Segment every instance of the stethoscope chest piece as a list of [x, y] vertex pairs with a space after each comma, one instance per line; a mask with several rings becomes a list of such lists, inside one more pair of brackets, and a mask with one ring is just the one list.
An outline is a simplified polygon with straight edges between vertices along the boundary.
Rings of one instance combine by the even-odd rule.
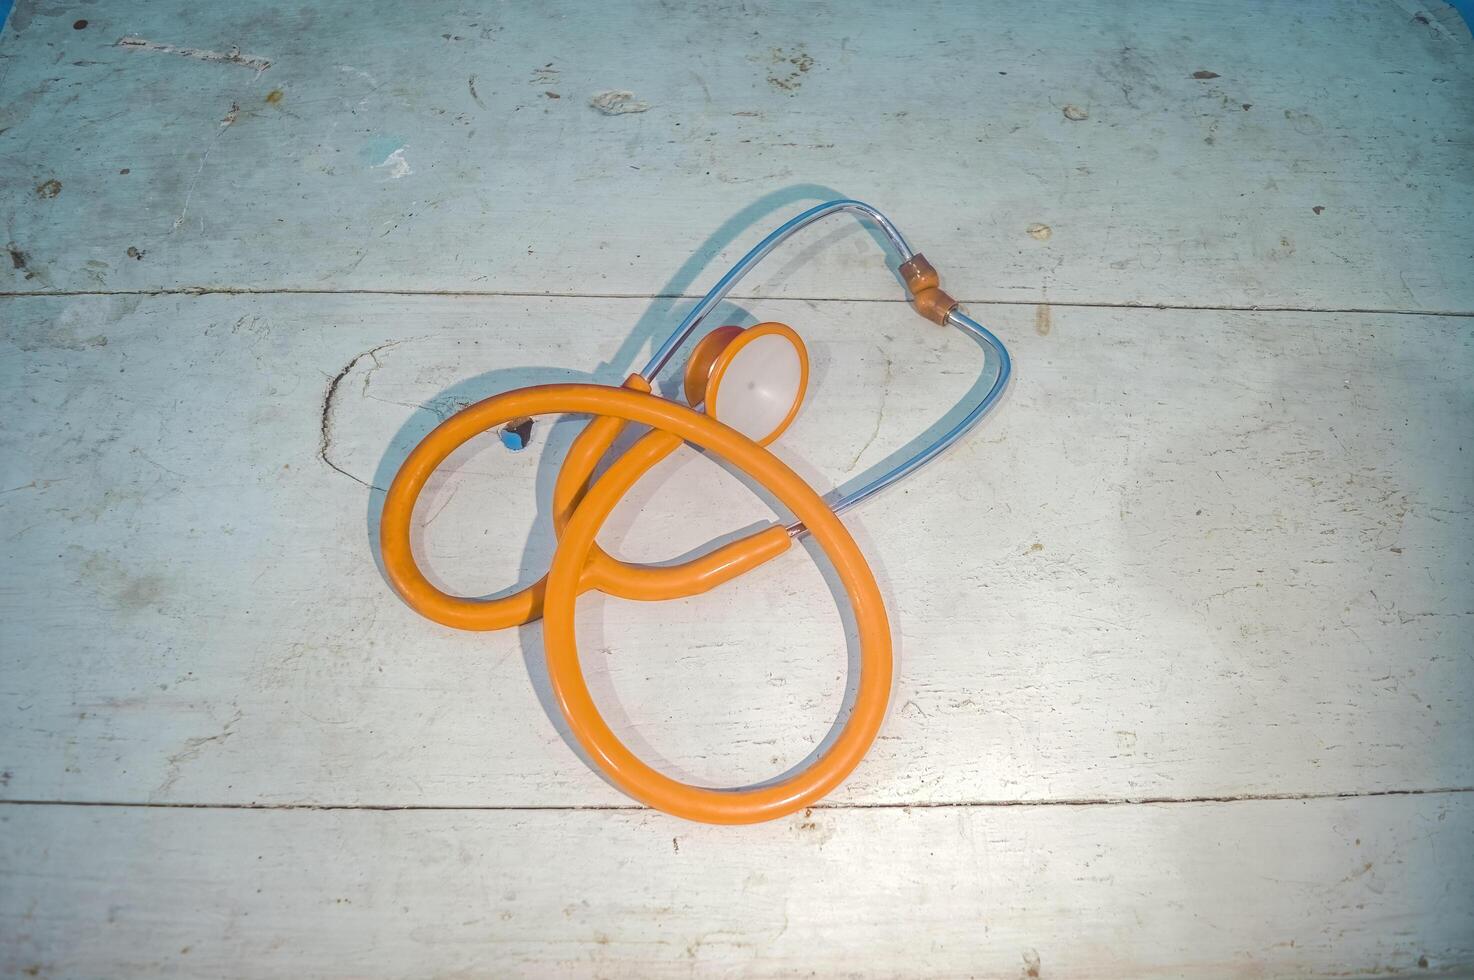
[[708, 414], [765, 447], [785, 431], [798, 414], [807, 388], [809, 364], [807, 348], [795, 330], [779, 322], [766, 322], [748, 328], [722, 326], [708, 333], [693, 351], [684, 376], [684, 391], [687, 402], [694, 408], [704, 404]]

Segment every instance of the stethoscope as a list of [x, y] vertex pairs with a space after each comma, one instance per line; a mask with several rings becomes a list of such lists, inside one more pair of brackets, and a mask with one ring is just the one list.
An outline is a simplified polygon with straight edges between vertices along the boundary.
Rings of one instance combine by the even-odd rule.
[[[432, 430], [406, 458], [387, 492], [381, 523], [382, 556], [389, 581], [412, 608], [438, 623], [466, 630], [498, 630], [542, 618], [548, 673], [555, 699], [579, 744], [610, 780], [632, 798], [682, 818], [713, 823], [750, 823], [779, 817], [810, 805], [838, 786], [866, 754], [883, 721], [892, 686], [891, 636], [884, 604], [870, 567], [838, 516], [910, 474], [956, 443], [993, 408], [1011, 376], [1011, 358], [999, 338], [965, 314], [940, 287], [938, 273], [881, 212], [857, 200], [837, 200], [805, 210], [773, 231], [728, 271], [690, 312], [639, 373], [630, 375], [620, 387], [591, 384], [551, 384], [516, 389], [470, 405]], [[775, 783], [735, 791], [698, 787], [670, 778], [642, 762], [611, 732], [592, 699], [579, 664], [574, 621], [577, 596], [589, 589], [636, 601], [671, 599], [703, 593], [781, 554], [801, 536], [811, 536], [828, 556], [852, 606], [860, 647], [860, 680], [851, 714], [828, 748], [806, 768]], [[902, 259], [898, 271], [919, 314], [941, 325], [954, 325], [989, 346], [999, 358], [997, 376], [982, 399], [954, 425], [917, 453], [831, 504], [766, 448], [797, 416], [808, 382], [808, 354], [798, 334], [783, 323], [717, 327], [696, 343], [683, 376], [687, 407], [652, 393], [651, 382], [733, 287], [776, 246], [815, 221], [847, 210], [874, 221]], [[546, 577], [514, 594], [488, 601], [443, 593], [422, 574], [412, 552], [410, 532], [415, 503], [432, 473], [450, 454], [474, 436], [517, 420], [562, 412], [594, 416], [573, 442], [555, 482], [552, 515], [558, 542]], [[600, 549], [594, 538], [618, 502], [647, 471], [685, 442], [720, 457], [763, 487], [797, 519], [791, 524], [773, 524], [680, 564], [655, 566], [619, 561]], [[651, 427], [590, 486], [596, 465], [630, 422]]]

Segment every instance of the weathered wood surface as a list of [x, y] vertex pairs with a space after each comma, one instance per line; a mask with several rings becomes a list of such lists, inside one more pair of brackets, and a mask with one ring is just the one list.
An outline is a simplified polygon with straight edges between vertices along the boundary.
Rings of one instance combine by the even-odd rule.
[[[0, 211], [7, 243], [27, 258], [0, 285], [14, 291], [185, 288], [417, 289], [644, 295], [696, 291], [701, 260], [735, 255], [761, 233], [754, 227], [837, 191], [889, 210], [967, 300], [1474, 311], [1474, 176], [1467, 130], [1474, 113], [1474, 46], [1413, 3], [1370, 0], [1310, 8], [1297, 0], [1117, 4], [881, 3], [526, 4], [168, 3], [90, 5], [85, 30], [72, 29], [81, 7], [21, 0], [0, 43]], [[841, 228], [743, 284], [749, 295], [890, 299], [897, 285], [870, 265], [871, 241]], [[628, 91], [649, 110], [605, 116], [589, 100], [604, 90]], [[1046, 242], [1026, 233], [1036, 223], [1052, 229]]]
[[1466, 895], [1474, 866], [1474, 809], [1466, 796], [1085, 807], [1035, 806], [814, 811], [772, 824], [736, 829], [692, 825], [649, 812], [334, 812], [10, 807], [0, 811], [1, 972], [40, 976], [671, 977], [1167, 977], [1444, 976], [1474, 958], [1474, 918]]
[[[1411, 0], [1144, 4], [589, 5], [21, 3], [0, 38], [0, 719], [0, 974], [44, 976], [1336, 976], [1474, 972], [1474, 717], [1474, 339], [1474, 159], [1474, 44], [1455, 15]], [[538, 633], [458, 634], [415, 617], [384, 585], [372, 547], [382, 487], [415, 440], [459, 404], [530, 381], [622, 379], [690, 300], [734, 257], [780, 218], [838, 192], [883, 206], [1015, 351], [1020, 373], [998, 416], [955, 453], [847, 520], [876, 568], [897, 639], [896, 694], [881, 739], [850, 781], [810, 815], [739, 830], [697, 827], [638, 809], [570, 750], [547, 692]], [[585, 597], [579, 619], [586, 671], [614, 729], [668, 773], [717, 785], [762, 780], [805, 762], [843, 711], [853, 662], [823, 566], [799, 550], [709, 596], [652, 606]], [[762, 266], [723, 318], [788, 320], [809, 339], [816, 369], [808, 408], [776, 450], [817, 486], [855, 485], [974, 391], [980, 351], [909, 313], [870, 236], [841, 220]], [[542, 419], [521, 455], [489, 438], [456, 458], [427, 494], [421, 549], [442, 583], [476, 593], [531, 579], [547, 565], [550, 479], [576, 425]], [[630, 558], [659, 561], [771, 514], [720, 467], [687, 452], [648, 476], [610, 523], [604, 542]]]
[[[1471, 333], [1459, 318], [1002, 307], [976, 310], [1008, 338], [1022, 367], [1003, 411], [957, 451], [848, 520], [874, 563], [891, 611], [899, 659], [894, 706], [880, 742], [837, 800], [870, 803], [1311, 793], [1474, 786], [1470, 626], [1474, 624]], [[321, 296], [15, 298], [4, 360], [3, 620], [6, 794], [14, 798], [205, 802], [614, 804], [624, 799], [573, 757], [548, 714], [538, 631], [464, 634], [421, 620], [388, 591], [371, 550], [381, 493], [409, 446], [460, 403], [536, 380], [624, 377], [638, 336], [671, 320], [671, 303], [634, 300]], [[818, 567], [800, 550], [708, 596], [655, 605], [585, 598], [580, 617], [586, 665], [618, 731], [677, 774], [722, 785], [767, 778], [805, 759], [840, 711], [848, 672], [842, 620]], [[850, 482], [925, 431], [975, 382], [983, 357], [962, 335], [920, 322], [904, 304], [763, 301], [749, 315], [793, 322], [811, 339], [816, 368], [808, 406], [778, 450], [818, 487]], [[547, 499], [557, 457], [577, 426], [544, 420], [521, 455], [489, 436], [450, 467], [423, 506], [425, 559], [442, 581], [473, 595], [532, 580], [548, 563]], [[771, 513], [736, 481], [691, 453], [648, 476], [603, 539], [635, 560], [666, 560]]]

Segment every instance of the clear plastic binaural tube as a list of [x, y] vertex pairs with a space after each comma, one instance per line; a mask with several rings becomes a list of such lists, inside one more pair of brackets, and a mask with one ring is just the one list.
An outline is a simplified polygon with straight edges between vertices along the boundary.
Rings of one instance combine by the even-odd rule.
[[[955, 307], [948, 315], [948, 321], [988, 345], [999, 357], [998, 372], [990, 388], [973, 408], [954, 426], [918, 453], [833, 503], [832, 508], [837, 515], [885, 489], [942, 454], [979, 423], [998, 401], [1010, 380], [1012, 371], [1011, 358], [1005, 346], [993, 333]], [[797, 536], [805, 532], [801, 524], [789, 525], [790, 534]]]
[[[775, 248], [798, 231], [830, 215], [848, 212], [867, 218], [880, 228], [904, 264], [917, 257], [894, 224], [876, 208], [857, 200], [842, 199], [818, 205], [799, 214], [778, 227], [736, 263], [688, 313], [679, 326], [656, 352], [639, 375], [647, 381], [652, 381], [702, 322], [748, 272]], [[998, 373], [989, 389], [972, 409], [955, 425], [919, 452], [833, 503], [832, 509], [837, 515], [868, 499], [912, 473], [947, 450], [978, 424], [995, 405], [1009, 382], [1012, 371], [1011, 358], [1005, 346], [997, 336], [967, 315], [957, 306], [946, 314], [946, 321], [987, 345], [999, 357]], [[800, 536], [807, 530], [801, 522], [788, 526], [789, 535]]]
[[842, 199], [815, 206], [794, 217], [773, 231], [731, 268], [693, 308], [673, 333], [655, 353], [639, 375], [651, 382], [704, 319], [751, 269], [783, 241], [809, 225], [830, 215], [843, 212], [854, 212], [869, 218], [879, 227], [899, 254], [906, 258], [911, 256], [909, 245], [888, 218], [872, 206], [856, 200]]

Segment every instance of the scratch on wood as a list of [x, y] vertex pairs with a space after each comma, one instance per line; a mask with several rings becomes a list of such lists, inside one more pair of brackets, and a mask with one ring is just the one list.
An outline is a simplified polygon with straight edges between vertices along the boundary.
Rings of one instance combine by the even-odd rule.
[[266, 58], [242, 54], [235, 45], [225, 52], [174, 46], [136, 37], [123, 37], [116, 42], [115, 46], [133, 50], [140, 50], [171, 54], [207, 62], [235, 64], [254, 69], [259, 73], [269, 68], [272, 62]]
[[427, 518], [422, 527], [428, 528], [447, 508], [459, 489], [460, 484], [456, 483], [451, 489], [442, 505], [436, 510], [434, 514]]
[[29, 489], [43, 490], [51, 485], [61, 481], [55, 480], [33, 480], [26, 484], [9, 488], [4, 490], [0, 490], [0, 495], [2, 495]]
[[886, 399], [893, 379], [893, 363], [890, 357], [885, 355], [885, 373], [881, 388], [882, 396], [874, 427], [868, 438], [855, 455], [845, 472], [853, 472], [878, 435], [885, 416]]
[[239, 104], [233, 102], [230, 109], [221, 120], [218, 128], [206, 149], [199, 166], [187, 189], [181, 212], [174, 222], [172, 227], [175, 231], [181, 226], [185, 219], [192, 196], [210, 156], [223, 133], [236, 121], [239, 111]]
[[239, 708], [225, 724], [220, 732], [214, 735], [193, 737], [185, 740], [184, 746], [180, 751], [169, 756], [166, 762], [167, 776], [155, 791], [155, 796], [161, 796], [171, 788], [180, 776], [179, 770], [182, 765], [195, 759], [209, 743], [222, 741], [234, 734], [232, 727], [242, 719], [243, 712]]

